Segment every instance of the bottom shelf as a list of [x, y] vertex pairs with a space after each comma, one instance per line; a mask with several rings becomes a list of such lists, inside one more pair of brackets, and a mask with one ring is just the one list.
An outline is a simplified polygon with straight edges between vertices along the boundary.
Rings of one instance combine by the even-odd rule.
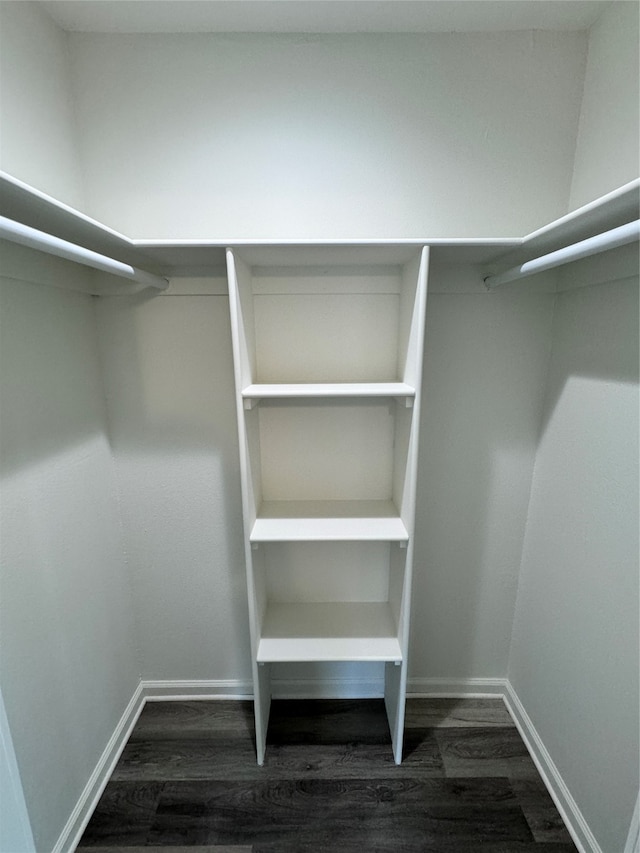
[[257, 656], [257, 662], [369, 661], [402, 661], [402, 654], [395, 624], [388, 602], [326, 603], [282, 603], [270, 602], [265, 615]]

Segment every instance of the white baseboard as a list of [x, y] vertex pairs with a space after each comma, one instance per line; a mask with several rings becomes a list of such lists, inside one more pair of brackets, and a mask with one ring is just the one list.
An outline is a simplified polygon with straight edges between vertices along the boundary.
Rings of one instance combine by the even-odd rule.
[[75, 849], [96, 806], [141, 712], [145, 702], [141, 683], [135, 690], [82, 793], [51, 853], [68, 853]]
[[508, 709], [557, 808], [580, 853], [604, 853], [599, 845], [553, 760], [510, 682], [507, 681], [504, 699]]
[[636, 800], [635, 807], [631, 822], [627, 839], [624, 850], [624, 853], [640, 853], [640, 791]]
[[494, 678], [409, 678], [407, 685], [407, 698], [470, 698], [501, 697], [505, 695], [507, 683], [506, 679]]
[[253, 686], [251, 680], [233, 679], [235, 680], [142, 680], [141, 687], [145, 701], [181, 700], [246, 699], [253, 699]]

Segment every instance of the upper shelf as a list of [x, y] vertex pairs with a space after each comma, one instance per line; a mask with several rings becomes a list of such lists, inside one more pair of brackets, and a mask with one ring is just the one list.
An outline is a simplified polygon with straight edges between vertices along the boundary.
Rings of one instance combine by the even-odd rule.
[[0, 171], [0, 215], [111, 258], [146, 270], [155, 274], [162, 275], [164, 271], [159, 263], [139, 248], [128, 238], [116, 231], [22, 182]]
[[0, 215], [152, 273], [165, 277], [202, 275], [225, 265], [226, 246], [242, 247], [244, 254], [255, 252], [260, 258], [267, 252], [316, 250], [320, 256], [345, 250], [352, 253], [360, 248], [369, 255], [378, 245], [388, 252], [394, 246], [400, 256], [425, 245], [430, 245], [432, 261], [482, 265], [487, 272], [522, 262], [639, 218], [640, 179], [633, 181], [533, 232], [523, 238], [471, 238], [391, 240], [284, 241], [210, 240], [133, 240], [9, 175], [0, 172]]
[[527, 261], [589, 238], [640, 218], [640, 179], [637, 179], [533, 232], [522, 239], [519, 246], [505, 253], [495, 255], [490, 264], [495, 267], [508, 267], [518, 265]]

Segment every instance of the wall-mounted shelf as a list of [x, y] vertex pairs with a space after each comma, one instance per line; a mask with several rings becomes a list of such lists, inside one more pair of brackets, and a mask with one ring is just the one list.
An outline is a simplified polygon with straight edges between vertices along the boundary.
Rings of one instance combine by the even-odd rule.
[[225, 251], [228, 246], [237, 247], [252, 264], [258, 256], [267, 265], [276, 266], [282, 257], [305, 258], [305, 264], [353, 264], [359, 255], [375, 265], [385, 255], [388, 263], [403, 264], [408, 256], [424, 245], [430, 246], [432, 262], [440, 264], [467, 264], [480, 266], [486, 276], [640, 218], [640, 179], [633, 181], [523, 237], [433, 238], [348, 241], [256, 241], [223, 236], [218, 239], [133, 239], [7, 174], [0, 172], [0, 215], [161, 277], [209, 275], [225, 267]]
[[251, 543], [287, 541], [387, 541], [406, 542], [409, 538], [408, 531], [395, 504], [391, 500], [353, 501], [336, 500], [308, 501], [263, 501], [258, 509], [257, 516], [250, 533]]
[[362, 662], [401, 662], [403, 657], [395, 622], [389, 604], [381, 602], [331, 602], [309, 603], [296, 602], [292, 603], [273, 603], [268, 606], [264, 617], [257, 655], [257, 663], [274, 662], [312, 662], [329, 661]]
[[241, 390], [242, 399], [249, 400], [299, 398], [323, 398], [376, 397], [411, 398], [415, 397], [415, 388], [405, 383], [398, 382], [392, 383], [307, 383], [285, 384], [253, 384]]

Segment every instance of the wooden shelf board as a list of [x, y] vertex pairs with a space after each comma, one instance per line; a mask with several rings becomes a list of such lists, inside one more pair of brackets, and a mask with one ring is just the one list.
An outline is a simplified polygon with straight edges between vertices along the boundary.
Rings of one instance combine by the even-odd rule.
[[511, 267], [638, 219], [640, 214], [640, 179], [637, 179], [571, 212], [524, 237], [519, 246], [505, 254], [497, 255], [490, 261], [493, 269], [501, 269]]
[[250, 537], [250, 542], [305, 541], [408, 541], [409, 535], [392, 501], [264, 501], [261, 506]]
[[316, 397], [321, 398], [344, 397], [415, 397], [415, 388], [402, 382], [384, 382], [382, 383], [311, 383], [253, 384], [242, 390], [242, 397], [246, 399], [267, 399]]
[[266, 611], [257, 657], [258, 662], [349, 661], [402, 661], [402, 654], [390, 608], [387, 602], [327, 603], [270, 603]]
[[165, 268], [142, 250], [124, 235], [98, 221], [7, 174], [0, 172], [0, 215], [88, 249], [157, 274], [165, 274]]

